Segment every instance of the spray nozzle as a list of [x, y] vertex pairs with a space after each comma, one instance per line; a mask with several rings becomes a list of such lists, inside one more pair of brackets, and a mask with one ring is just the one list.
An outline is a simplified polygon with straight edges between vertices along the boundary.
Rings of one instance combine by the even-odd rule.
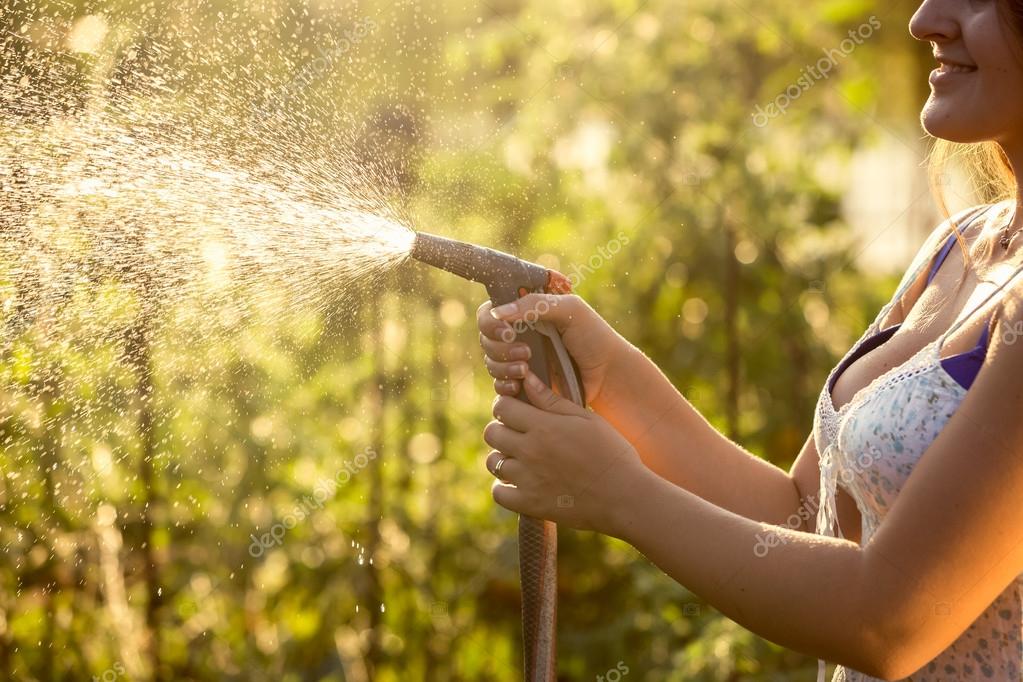
[[571, 288], [567, 278], [559, 273], [500, 251], [468, 243], [420, 232], [416, 234], [410, 254], [412, 258], [462, 277], [485, 285], [495, 306], [513, 301], [525, 293], [548, 291], [552, 293], [568, 293]]

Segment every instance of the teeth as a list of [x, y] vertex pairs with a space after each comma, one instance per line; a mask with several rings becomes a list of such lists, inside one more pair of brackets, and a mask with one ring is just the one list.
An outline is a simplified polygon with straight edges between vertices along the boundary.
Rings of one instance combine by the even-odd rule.
[[971, 72], [976, 70], [976, 67], [971, 67], [956, 65], [946, 64], [942, 64], [940, 68], [942, 72], [959, 73], [966, 73]]

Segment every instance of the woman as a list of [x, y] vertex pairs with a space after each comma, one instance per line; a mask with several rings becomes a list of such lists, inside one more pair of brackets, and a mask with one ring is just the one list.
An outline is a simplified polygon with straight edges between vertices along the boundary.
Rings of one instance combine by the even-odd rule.
[[[840, 664], [834, 680], [1020, 680], [1023, 573], [1023, 345], [1023, 309], [1019, 303], [1023, 217], [1019, 210], [1023, 146], [1023, 8], [1019, 0], [925, 0], [909, 23], [913, 37], [932, 44], [939, 67], [931, 75], [932, 92], [921, 114], [922, 126], [939, 141], [933, 159], [940, 159], [951, 143], [970, 143], [989, 182], [1008, 179], [1000, 201], [965, 211], [938, 226], [919, 251], [892, 298], [830, 376], [820, 394], [812, 432], [789, 473], [761, 460], [717, 433], [642, 353], [617, 334], [584, 302], [572, 296], [536, 306], [544, 298], [533, 295], [493, 310], [485, 303], [478, 314], [481, 339], [499, 396], [483, 438], [495, 449], [485, 458], [488, 471], [498, 471], [493, 498], [509, 510], [615, 536], [638, 548], [668, 574], [747, 629], [786, 647]], [[507, 341], [511, 323], [539, 313], [559, 328], [582, 373], [591, 412], [556, 396], [526, 370], [527, 348]], [[534, 407], [513, 399], [521, 380]], [[559, 495], [572, 495], [573, 505], [557, 505]]]

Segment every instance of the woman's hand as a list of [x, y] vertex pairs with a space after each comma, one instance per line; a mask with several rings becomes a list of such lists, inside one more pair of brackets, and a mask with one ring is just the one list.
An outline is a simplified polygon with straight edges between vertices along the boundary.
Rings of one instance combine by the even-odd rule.
[[492, 309], [490, 300], [477, 310], [477, 322], [488, 371], [495, 380], [494, 384], [497, 394], [513, 396], [518, 393], [522, 378], [526, 376], [530, 349], [525, 343], [515, 341], [516, 331], [540, 320], [549, 321], [559, 332], [568, 352], [575, 361], [580, 371], [587, 400], [592, 406], [596, 404], [602, 391], [606, 390], [606, 380], [610, 369], [618, 358], [626, 357], [624, 351], [630, 347], [629, 343], [619, 335], [580, 297], [573, 295], [529, 294], [512, 303]]
[[485, 465], [492, 474], [500, 458], [505, 459], [492, 489], [493, 498], [498, 504], [521, 514], [550, 520], [574, 528], [612, 534], [617, 532], [618, 514], [644, 475], [649, 473], [631, 444], [600, 416], [557, 395], [533, 374], [528, 373], [524, 382], [526, 394], [532, 405], [508, 396], [496, 397], [493, 410], [496, 420], [489, 423], [484, 432], [484, 440], [495, 449], [486, 458]]

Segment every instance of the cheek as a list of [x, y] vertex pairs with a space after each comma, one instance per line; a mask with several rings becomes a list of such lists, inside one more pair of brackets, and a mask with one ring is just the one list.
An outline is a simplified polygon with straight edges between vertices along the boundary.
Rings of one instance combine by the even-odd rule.
[[970, 48], [976, 61], [982, 69], [979, 91], [974, 94], [983, 104], [988, 111], [986, 118], [997, 119], [999, 128], [1013, 127], [1020, 129], [1020, 118], [1023, 114], [1023, 46], [1016, 32], [1004, 28], [992, 2], [992, 8], [983, 14], [983, 19], [977, 24], [976, 40], [971, 42]]
[[921, 122], [925, 130], [934, 136], [957, 142], [968, 143], [1023, 136], [1023, 70], [1014, 63], [993, 65], [989, 62], [971, 80], [951, 87], [938, 87], [928, 98], [921, 115]]
[[1020, 57], [1009, 57], [992, 72], [992, 80], [994, 80], [993, 99], [1000, 101], [1003, 107], [1013, 107], [1015, 113], [1019, 114], [1023, 101], [1023, 65], [1018, 61]]
[[972, 109], [983, 109], [976, 114], [984, 121], [984, 127], [994, 132], [1023, 131], [1023, 67], [1014, 61], [1007, 61], [986, 70], [982, 83], [981, 92], [976, 93], [978, 101]]

